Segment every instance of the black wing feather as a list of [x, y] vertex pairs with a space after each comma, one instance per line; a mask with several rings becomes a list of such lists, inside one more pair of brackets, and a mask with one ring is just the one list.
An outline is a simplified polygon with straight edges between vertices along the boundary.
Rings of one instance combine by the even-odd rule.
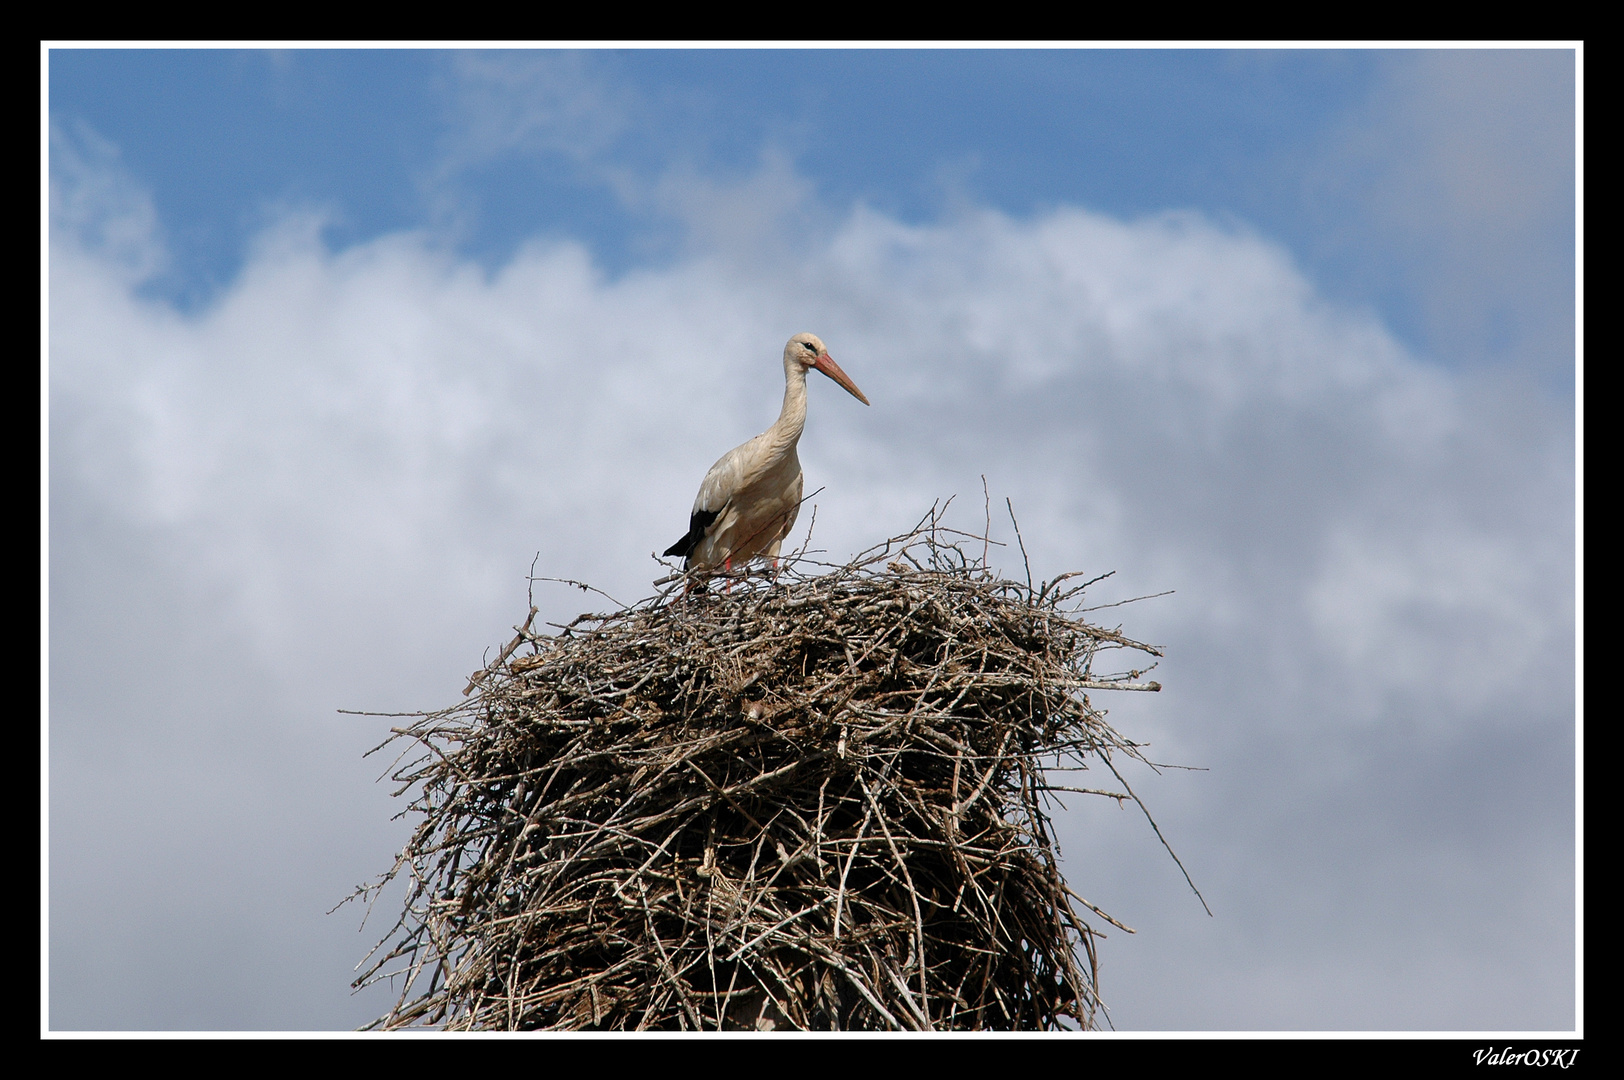
[[693, 510], [688, 533], [664, 552], [665, 557], [680, 556], [686, 559], [703, 538], [706, 531], [719, 515], [720, 510]]

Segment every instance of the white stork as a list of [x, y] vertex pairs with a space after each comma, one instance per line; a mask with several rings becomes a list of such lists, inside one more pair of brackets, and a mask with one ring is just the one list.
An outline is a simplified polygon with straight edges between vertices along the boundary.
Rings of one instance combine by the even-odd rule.
[[781, 543], [794, 526], [802, 495], [802, 474], [796, 450], [804, 426], [807, 400], [806, 371], [817, 368], [866, 405], [870, 402], [830, 356], [820, 338], [804, 332], [789, 339], [783, 357], [786, 386], [780, 418], [763, 433], [723, 455], [708, 471], [692, 507], [689, 532], [663, 554], [685, 557], [685, 568], [711, 569], [720, 566], [731, 571], [733, 561], [743, 563], [752, 557], [778, 558]]

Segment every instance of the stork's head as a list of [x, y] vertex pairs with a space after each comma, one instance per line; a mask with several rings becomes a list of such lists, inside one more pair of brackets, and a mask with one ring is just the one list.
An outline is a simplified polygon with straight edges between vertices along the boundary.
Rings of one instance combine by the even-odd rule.
[[815, 334], [801, 333], [792, 337], [786, 345], [785, 358], [786, 367], [792, 364], [799, 364], [802, 370], [815, 368], [829, 377], [866, 405], [870, 402], [840, 367], [830, 357], [822, 341]]

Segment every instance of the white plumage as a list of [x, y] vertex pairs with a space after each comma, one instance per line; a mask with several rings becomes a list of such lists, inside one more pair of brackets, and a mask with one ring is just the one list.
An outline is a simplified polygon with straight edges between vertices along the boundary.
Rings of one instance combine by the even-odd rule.
[[796, 518], [802, 495], [802, 474], [796, 450], [804, 426], [807, 400], [806, 376], [809, 369], [821, 370], [867, 406], [868, 400], [832, 358], [819, 338], [807, 332], [791, 337], [784, 350], [786, 388], [780, 418], [763, 433], [723, 455], [708, 471], [693, 505], [688, 533], [664, 553], [668, 556], [685, 556], [685, 568], [727, 568], [757, 556], [775, 559]]

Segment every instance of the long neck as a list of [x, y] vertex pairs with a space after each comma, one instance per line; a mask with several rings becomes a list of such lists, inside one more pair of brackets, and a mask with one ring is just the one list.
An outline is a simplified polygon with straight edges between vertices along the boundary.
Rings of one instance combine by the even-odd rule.
[[793, 444], [798, 441], [804, 427], [807, 405], [806, 368], [795, 360], [785, 359], [786, 388], [780, 417], [771, 429], [777, 441], [783, 444]]

